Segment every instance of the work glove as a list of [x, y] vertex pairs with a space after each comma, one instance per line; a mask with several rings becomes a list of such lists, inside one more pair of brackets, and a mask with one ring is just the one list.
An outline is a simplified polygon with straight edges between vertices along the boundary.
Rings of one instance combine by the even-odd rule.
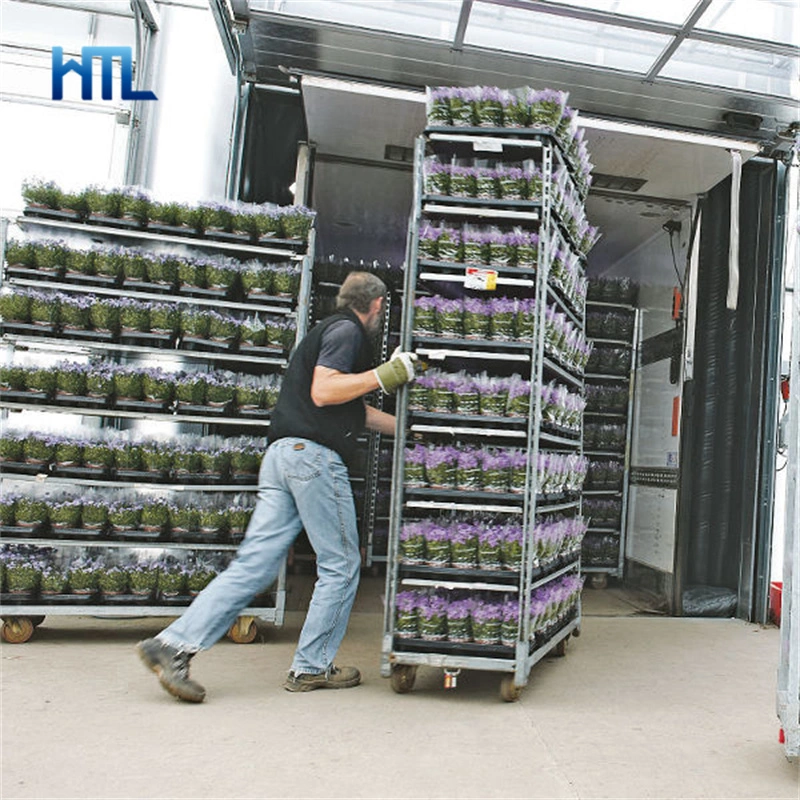
[[401, 352], [398, 347], [389, 360], [375, 368], [374, 373], [383, 392], [387, 394], [394, 394], [399, 387], [413, 380], [415, 376], [415, 366], [418, 360], [417, 354], [410, 352]]

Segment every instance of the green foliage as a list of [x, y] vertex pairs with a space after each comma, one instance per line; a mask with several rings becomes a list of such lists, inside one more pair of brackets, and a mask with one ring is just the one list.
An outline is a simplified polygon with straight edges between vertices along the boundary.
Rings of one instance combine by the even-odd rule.
[[43, 206], [52, 209], [60, 209], [62, 206], [63, 193], [56, 183], [52, 181], [44, 181], [36, 179], [23, 181], [22, 186], [22, 196], [27, 206]]

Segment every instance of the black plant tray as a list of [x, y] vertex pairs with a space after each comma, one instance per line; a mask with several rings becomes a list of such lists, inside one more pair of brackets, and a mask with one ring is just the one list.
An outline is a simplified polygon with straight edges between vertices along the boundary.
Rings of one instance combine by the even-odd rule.
[[163, 472], [159, 471], [158, 472], [142, 470], [122, 469], [118, 468], [114, 470], [114, 479], [122, 481], [154, 483], [165, 483], [170, 481], [169, 476], [165, 476]]
[[207, 239], [230, 243], [250, 245], [255, 243], [252, 237], [248, 234], [222, 231], [218, 230], [205, 230], [205, 236]]
[[173, 529], [169, 537], [169, 542], [180, 543], [203, 544], [218, 544], [227, 541], [225, 532], [205, 533], [199, 530], [189, 531], [178, 531]]
[[271, 414], [271, 409], [248, 409], [238, 408], [236, 411], [236, 416], [251, 419], [259, 419], [268, 420]]
[[294, 301], [296, 297], [295, 295], [286, 295], [284, 294], [278, 295], [271, 293], [261, 292], [257, 290], [251, 289], [245, 293], [245, 298], [247, 302], [270, 303], [288, 303]]
[[231, 352], [236, 350], [234, 341], [221, 342], [214, 340], [191, 336], [182, 336], [180, 343], [182, 348], [187, 350], [196, 351]]
[[261, 346], [252, 345], [240, 342], [238, 349], [240, 354], [251, 355], [257, 357], [281, 357], [285, 355], [285, 351], [283, 347]]
[[124, 278], [122, 284], [123, 288], [134, 291], [151, 293], [166, 294], [173, 294], [176, 288], [174, 284], [161, 283], [146, 281], [142, 281], [135, 279]]
[[31, 605], [36, 603], [36, 595], [30, 592], [23, 593], [7, 592], [2, 592], [0, 595], [0, 605], [16, 605], [18, 606]]
[[187, 226], [175, 226], [152, 221], [148, 223], [147, 229], [151, 232], [162, 234], [197, 238], [197, 234], [195, 230]]
[[76, 395], [65, 393], [57, 393], [55, 399], [56, 405], [73, 406], [82, 406], [92, 408], [100, 408], [107, 407], [109, 403], [109, 396], [101, 397], [93, 397], [81, 395]]
[[42, 281], [56, 281], [61, 280], [60, 271], [58, 270], [42, 269], [20, 265], [8, 265], [7, 270], [8, 277], [12, 277]]
[[253, 486], [257, 484], [258, 478], [258, 473], [247, 473], [245, 474], [231, 474], [228, 480], [229, 480], [232, 485]]
[[190, 473], [174, 472], [174, 482], [181, 484], [208, 484], [223, 483], [222, 477], [217, 473]]
[[0, 525], [0, 535], [16, 538], [39, 538], [46, 531], [46, 527], [45, 523], [40, 523], [36, 527]]
[[163, 401], [158, 401], [154, 402], [143, 400], [137, 400], [122, 398], [116, 398], [115, 407], [120, 410], [149, 412], [154, 413], [166, 413], [169, 404]]
[[105, 526], [102, 528], [59, 528], [51, 525], [50, 534], [53, 538], [66, 539], [77, 539], [100, 538], [105, 536]]
[[135, 231], [141, 231], [145, 229], [145, 226], [137, 220], [122, 218], [110, 217], [93, 214], [85, 221], [91, 225], [98, 225]]
[[221, 407], [215, 407], [204, 405], [196, 405], [179, 402], [177, 408], [178, 414], [197, 415], [202, 415], [210, 417], [224, 417], [228, 415], [229, 411], [229, 403]]
[[189, 594], [170, 596], [168, 597], [161, 594], [156, 598], [155, 605], [172, 606], [185, 606], [190, 604], [194, 598]]
[[0, 460], [0, 472], [9, 473], [30, 475], [39, 474], [48, 474], [48, 469], [47, 465], [24, 462], [17, 462]]
[[520, 572], [500, 568], [492, 570], [482, 569], [461, 569], [453, 567], [444, 567], [406, 564], [400, 563], [400, 575], [406, 577], [413, 577], [425, 579], [480, 581], [494, 583], [507, 583], [519, 580]]
[[228, 299], [232, 289], [228, 287], [212, 288], [203, 288], [190, 285], [181, 285], [178, 290], [178, 294], [182, 296], [201, 299], [224, 300]]
[[109, 537], [114, 540], [131, 541], [153, 541], [161, 539], [163, 534], [162, 530], [150, 531], [137, 529], [127, 530], [119, 530], [111, 526], [109, 530]]
[[116, 341], [116, 334], [109, 331], [80, 329], [72, 328], [63, 328], [62, 335], [71, 339], [77, 339], [89, 341], [110, 343]]
[[2, 389], [0, 392], [0, 400], [8, 402], [18, 402], [22, 403], [37, 402], [46, 403], [51, 399], [49, 393], [37, 391], [13, 390]]
[[227, 539], [230, 543], [238, 545], [244, 539], [245, 533], [244, 531], [240, 532], [232, 532], [228, 531]]
[[112, 287], [118, 286], [118, 280], [116, 277], [107, 275], [92, 275], [75, 272], [65, 272], [61, 280], [66, 283], [85, 286]]
[[23, 211], [24, 215], [28, 216], [62, 220], [71, 221], [79, 221], [80, 219], [78, 212], [71, 210], [52, 209], [33, 206], [26, 206]]
[[431, 641], [414, 638], [407, 639], [395, 636], [394, 641], [394, 650], [400, 652], [442, 653], [448, 655], [505, 658], [514, 659], [516, 648], [499, 644], [485, 645], [474, 643], [459, 643], [444, 641]]
[[107, 594], [103, 593], [101, 600], [103, 605], [131, 605], [142, 606], [153, 605], [154, 601], [151, 594], [146, 595], [132, 594]]
[[415, 488], [407, 487], [405, 491], [407, 495], [418, 497], [428, 497], [432, 499], [468, 501], [472, 503], [479, 502], [491, 502], [495, 500], [514, 501], [521, 504], [524, 497], [523, 493], [499, 492], [489, 492], [480, 490], [471, 490], [467, 492], [456, 489], [436, 489], [425, 487]]
[[50, 605], [84, 605], [93, 600], [94, 595], [83, 595], [68, 593], [57, 593], [55, 594], [41, 594], [37, 604]]
[[54, 324], [46, 324], [26, 323], [11, 321], [5, 321], [0, 324], [0, 330], [4, 333], [15, 334], [29, 336], [52, 336], [57, 334], [57, 326]]
[[77, 466], [63, 466], [55, 463], [52, 468], [54, 476], [84, 479], [104, 480], [108, 477], [109, 469], [105, 467]]
[[121, 332], [118, 338], [120, 343], [134, 346], [138, 346], [162, 348], [168, 348], [173, 344], [174, 338], [174, 334], [168, 333], [144, 332], [138, 331]]

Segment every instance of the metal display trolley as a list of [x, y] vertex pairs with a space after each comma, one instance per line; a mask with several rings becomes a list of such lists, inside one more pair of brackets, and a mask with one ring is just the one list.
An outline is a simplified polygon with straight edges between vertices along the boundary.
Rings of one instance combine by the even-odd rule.
[[[509, 702], [519, 699], [533, 665], [548, 653], [565, 654], [567, 639], [581, 633], [580, 591], [568, 611], [547, 628], [535, 627], [530, 613], [534, 594], [580, 572], [580, 546], [542, 564], [534, 554], [533, 529], [538, 522], [566, 518], [580, 519], [580, 490], [545, 494], [537, 470], [540, 454], [581, 455], [580, 425], [568, 432], [545, 425], [541, 387], [552, 380], [579, 396], [583, 389], [582, 369], [563, 365], [546, 346], [546, 312], [559, 312], [582, 334], [584, 318], [583, 299], [571, 300], [553, 284], [550, 268], [555, 244], [579, 253], [576, 242], [558, 215], [554, 204], [553, 170], [567, 162], [554, 136], [530, 129], [430, 128], [416, 141], [414, 201], [408, 236], [401, 349], [416, 351], [424, 367], [486, 373], [490, 376], [523, 375], [531, 387], [523, 412], [517, 416], [419, 410], [409, 401], [415, 386], [403, 387], [397, 394], [397, 432], [394, 455], [381, 675], [390, 678], [394, 692], [411, 691], [419, 665], [444, 669], [444, 688], [453, 688], [461, 668], [501, 672], [500, 697]], [[521, 557], [514, 568], [487, 568], [479, 561], [471, 568], [407, 560], [401, 545], [404, 525], [433, 519], [457, 521], [470, 514], [486, 515], [521, 526]], [[398, 594], [408, 591], [451, 592], [467, 598], [504, 598], [514, 604], [513, 641], [490, 644], [400, 632], [396, 610]], [[408, 480], [408, 446], [446, 444], [463, 450], [473, 447], [513, 448], [522, 453], [524, 478], [514, 490], [421, 487]], [[498, 200], [425, 194], [425, 159], [428, 154], [447, 160], [490, 157], [515, 162], [533, 158], [542, 179], [540, 200]], [[534, 318], [527, 335], [499, 339], [421, 333], [416, 305], [420, 297], [447, 294], [470, 298], [515, 298], [534, 302]], [[425, 256], [419, 247], [424, 224], [458, 224], [470, 222], [539, 234], [538, 259], [529, 266], [481, 266]]]
[[[631, 302], [635, 288], [624, 289], [615, 280], [590, 280], [586, 303], [587, 335], [594, 346], [584, 378], [586, 385], [587, 407], [584, 413], [584, 454], [591, 459], [583, 493], [585, 514], [592, 519], [583, 541], [582, 572], [590, 574], [592, 588], [605, 589], [609, 577], [622, 578], [624, 573], [625, 544], [628, 497], [633, 404], [635, 385], [635, 360], [639, 338], [639, 310]], [[625, 426], [624, 436], [614, 439], [603, 435], [602, 426]], [[595, 506], [600, 513], [592, 514]]]
[[[64, 214], [26, 209], [25, 215], [13, 221], [29, 241], [67, 239], [79, 247], [98, 243], [176, 255], [188, 258], [201, 254], [219, 254], [262, 264], [296, 265], [299, 269], [299, 287], [289, 296], [274, 293], [228, 300], [212, 289], [181, 292], [143, 283], [112, 281], [95, 276], [69, 281], [11, 263], [4, 264], [2, 283], [7, 286], [54, 290], [65, 295], [178, 303], [188, 309], [201, 309], [294, 321], [296, 343], [307, 332], [314, 240], [313, 223], [306, 239], [262, 239], [256, 243], [241, 235], [143, 230], [123, 222], [87, 223]], [[289, 348], [214, 346], [175, 339], [166, 346], [142, 335], [133, 342], [75, 335], [55, 329], [50, 333], [3, 321], [4, 362], [13, 364], [17, 353], [62, 351], [66, 355], [101, 355], [107, 358], [160, 359], [182, 366], [189, 363], [199, 371], [222, 366], [238, 375], [279, 375], [288, 363]], [[146, 402], [115, 403], [11, 391], [5, 385], [0, 393], [0, 411], [5, 422], [11, 412], [44, 412], [102, 418], [104, 425], [121, 419], [169, 422], [181, 426], [176, 430], [227, 437], [265, 430], [269, 423], [269, 410], [184, 406], [172, 402], [154, 406]], [[46, 524], [37, 529], [3, 525], [1, 544], [46, 548], [83, 555], [134, 556], [226, 554], [234, 552], [244, 532], [219, 538], [190, 533], [128, 531], [117, 536], [113, 532], [84, 529], [54, 530]], [[26, 642], [47, 615], [89, 615], [100, 617], [177, 615], [192, 601], [188, 593], [173, 598], [155, 593], [146, 598], [129, 594], [107, 597], [95, 591], [91, 595], [70, 593], [51, 595], [3, 593], [0, 608], [3, 640], [14, 643]], [[23, 495], [34, 487], [89, 487], [113, 494], [123, 488], [166, 500], [187, 492], [236, 494], [255, 491], [255, 478], [216, 480], [198, 474], [183, 482], [180, 474], [154, 479], [144, 472], [111, 470], [99, 478], [88, 469], [60, 472], [41, 465], [3, 463], [0, 477], [3, 487]], [[281, 626], [285, 617], [285, 564], [275, 583], [239, 616], [227, 635], [237, 643], [250, 643], [256, 638], [256, 618]], [[3, 219], [0, 241], [4, 263], [10, 221]], [[29, 427], [34, 431], [37, 425], [33, 416]]]

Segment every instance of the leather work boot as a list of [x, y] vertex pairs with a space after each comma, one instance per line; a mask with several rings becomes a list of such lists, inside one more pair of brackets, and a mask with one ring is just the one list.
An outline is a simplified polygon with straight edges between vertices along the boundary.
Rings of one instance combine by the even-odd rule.
[[185, 653], [154, 638], [150, 638], [137, 643], [136, 650], [141, 660], [149, 669], [156, 673], [163, 688], [169, 693], [175, 697], [188, 702], [199, 703], [205, 699], [205, 688], [189, 677], [189, 662], [193, 654]]
[[337, 667], [332, 665], [327, 671], [319, 673], [303, 673], [296, 675], [290, 671], [284, 685], [285, 690], [292, 692], [305, 692], [323, 688], [336, 689], [354, 687], [360, 683], [361, 677], [359, 670], [354, 667]]

